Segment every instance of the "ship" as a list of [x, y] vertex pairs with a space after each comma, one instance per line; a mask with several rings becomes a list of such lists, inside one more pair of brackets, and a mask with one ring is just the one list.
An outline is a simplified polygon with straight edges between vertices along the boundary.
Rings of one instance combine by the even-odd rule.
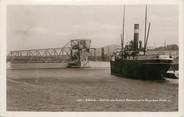
[[[151, 24], [151, 22], [147, 23], [147, 6], [146, 4], [145, 11], [145, 22], [144, 41], [144, 46], [142, 40], [139, 40], [139, 24], [134, 24], [134, 35], [133, 39], [124, 46], [124, 35], [125, 15], [125, 7], [124, 5], [123, 25], [123, 30], [121, 36], [121, 48], [114, 51], [111, 57], [110, 63], [111, 69], [111, 74], [113, 75], [117, 75], [123, 77], [137, 79], [157, 80], [162, 80], [169, 69], [172, 63], [173, 63], [173, 59], [172, 56], [168, 55], [148, 54], [147, 51], [147, 46], [149, 35]], [[148, 23], [148, 27], [147, 25]]]

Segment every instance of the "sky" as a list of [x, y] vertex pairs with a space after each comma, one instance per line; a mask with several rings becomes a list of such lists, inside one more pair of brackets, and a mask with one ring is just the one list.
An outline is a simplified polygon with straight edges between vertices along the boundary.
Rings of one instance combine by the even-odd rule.
[[[7, 7], [7, 50], [35, 49], [44, 48], [52, 48], [61, 47], [72, 39], [92, 39], [91, 47], [101, 47], [109, 45], [114, 44], [120, 45], [121, 40], [120, 35], [122, 33], [123, 11], [123, 5], [86, 5], [77, 6], [67, 5], [11, 5]], [[151, 22], [150, 35], [149, 34], [148, 46], [153, 47], [163, 46], [165, 41], [167, 45], [168, 44], [178, 44], [178, 5], [148, 5], [148, 22]], [[125, 43], [133, 39], [134, 28], [134, 24], [139, 24], [140, 28], [139, 32], [140, 34], [139, 39], [143, 41], [144, 33], [144, 25], [145, 5], [126, 5], [125, 24]]]

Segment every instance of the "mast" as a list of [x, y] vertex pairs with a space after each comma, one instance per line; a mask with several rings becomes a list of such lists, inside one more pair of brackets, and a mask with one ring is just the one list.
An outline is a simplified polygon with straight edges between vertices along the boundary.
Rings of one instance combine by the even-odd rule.
[[[147, 35], [145, 42], [145, 48], [144, 46], [146, 52], [147, 44], [148, 40], [150, 31], [151, 23], [149, 22], [148, 30]], [[145, 53], [144, 52], [144, 54], [145, 54]]]
[[144, 29], [145, 27], [144, 36], [144, 56], [145, 54], [146, 50], [145, 46], [146, 48], [146, 40], [147, 34], [146, 36], [147, 30], [147, 5], [146, 3], [145, 12], [145, 25]]
[[122, 25], [123, 29], [122, 27], [121, 41], [121, 46], [123, 52], [124, 46], [124, 32], [125, 20], [125, 6], [124, 4], [123, 17], [123, 27]]
[[166, 48], [166, 40], [164, 40], [164, 48]]

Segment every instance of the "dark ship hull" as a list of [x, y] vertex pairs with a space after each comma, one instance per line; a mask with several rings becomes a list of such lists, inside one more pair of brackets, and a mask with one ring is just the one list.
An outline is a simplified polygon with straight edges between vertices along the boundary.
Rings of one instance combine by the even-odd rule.
[[164, 74], [166, 74], [166, 73], [170, 67], [172, 62], [172, 60], [158, 59], [154, 60], [123, 60], [119, 59], [121, 60], [110, 61], [111, 69], [111, 74], [117, 75], [119, 76], [131, 78], [138, 79], [156, 80], [159, 80], [164, 79]]

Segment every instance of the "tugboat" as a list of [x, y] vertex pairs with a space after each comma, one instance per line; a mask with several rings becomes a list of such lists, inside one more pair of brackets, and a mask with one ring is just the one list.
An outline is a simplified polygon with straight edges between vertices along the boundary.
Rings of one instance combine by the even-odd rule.
[[145, 14], [145, 28], [144, 43], [144, 47], [142, 47], [142, 42], [143, 41], [139, 40], [139, 24], [134, 24], [134, 39], [129, 42], [130, 43], [124, 46], [124, 33], [125, 13], [125, 5], [124, 8], [123, 25], [123, 29], [121, 37], [121, 49], [115, 51], [112, 56], [110, 62], [111, 70], [111, 74], [129, 78], [139, 79], [158, 80], [164, 79], [164, 76], [167, 72], [171, 65], [173, 61], [173, 59], [171, 56], [167, 55], [151, 55], [147, 54], [146, 50], [147, 46], [148, 39], [150, 30], [151, 23], [149, 21], [148, 30], [147, 29], [147, 7], [146, 5]]

